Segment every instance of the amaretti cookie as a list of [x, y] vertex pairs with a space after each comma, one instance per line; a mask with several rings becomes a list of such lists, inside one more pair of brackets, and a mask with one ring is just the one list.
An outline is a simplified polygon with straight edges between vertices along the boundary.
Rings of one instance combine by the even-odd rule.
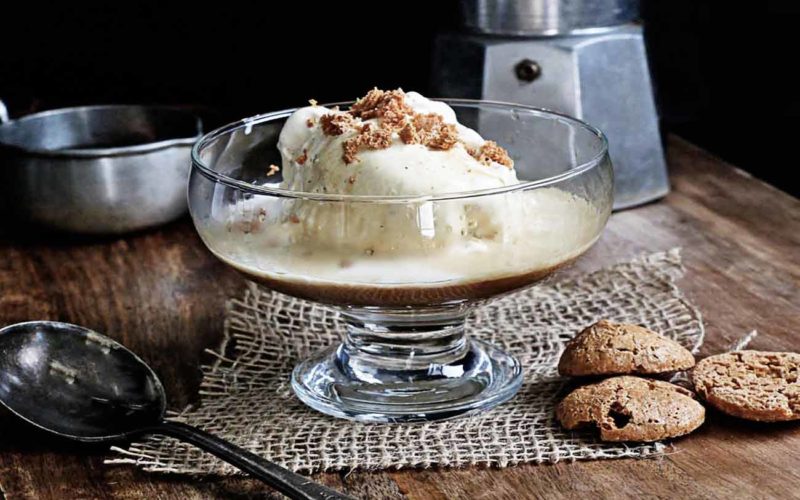
[[769, 422], [795, 420], [800, 419], [800, 354], [784, 352], [740, 351], [711, 356], [700, 361], [692, 372], [692, 379], [698, 394], [712, 406], [727, 414], [749, 420]]
[[631, 376], [618, 376], [575, 389], [556, 407], [556, 417], [564, 428], [571, 429], [594, 426], [599, 430], [600, 438], [605, 441], [638, 441], [647, 442], [680, 436], [692, 432], [704, 422], [705, 408], [694, 399], [691, 391], [667, 382]]
[[641, 326], [601, 320], [582, 331], [568, 343], [560, 359], [558, 369], [560, 374], [571, 376], [587, 376], [629, 374], [659, 374], [689, 369], [696, 364], [692, 353], [676, 342]]

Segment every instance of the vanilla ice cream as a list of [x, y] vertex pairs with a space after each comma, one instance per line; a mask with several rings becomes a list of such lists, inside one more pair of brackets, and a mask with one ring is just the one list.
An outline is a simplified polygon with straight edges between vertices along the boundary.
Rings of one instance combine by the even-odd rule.
[[[504, 165], [487, 158], [482, 163], [473, 155], [487, 142], [474, 131], [457, 123], [455, 111], [444, 103], [430, 100], [413, 91], [403, 95], [409, 112], [417, 115], [441, 117], [441, 122], [454, 128], [458, 141], [449, 149], [435, 149], [420, 143], [404, 143], [397, 128], [391, 132], [388, 148], [358, 150], [356, 159], [348, 163], [343, 156], [345, 143], [355, 139], [365, 126], [377, 131], [381, 125], [379, 118], [356, 119], [349, 130], [337, 135], [325, 134], [322, 124], [325, 115], [346, 115], [345, 111], [333, 111], [321, 106], [311, 106], [299, 109], [286, 121], [277, 144], [282, 157], [283, 188], [302, 192], [367, 196], [403, 196], [412, 197], [472, 191], [513, 185], [519, 182], [511, 164]], [[497, 234], [503, 230], [502, 218], [515, 216], [508, 212], [508, 201], [500, 197], [432, 203], [381, 204], [354, 202], [344, 206], [299, 200], [278, 211], [284, 220], [300, 221], [284, 234], [295, 242], [306, 241], [347, 247], [353, 251], [374, 252], [438, 248], [463, 238]]]
[[[347, 165], [342, 157], [343, 143], [358, 134], [358, 127], [339, 135], [325, 135], [320, 124], [320, 119], [332, 111], [322, 106], [310, 106], [299, 109], [288, 119], [282, 130], [278, 145], [283, 161], [283, 188], [299, 191], [318, 193], [378, 196], [416, 196], [469, 191], [511, 185], [519, 182], [513, 169], [494, 162], [487, 165], [482, 164], [467, 152], [467, 147], [480, 148], [485, 142], [475, 131], [457, 124], [455, 112], [445, 103], [429, 100], [414, 92], [405, 93], [405, 101], [414, 112], [421, 114], [435, 113], [441, 116], [444, 123], [456, 125], [459, 138], [464, 141], [447, 150], [431, 149], [422, 144], [405, 144], [396, 132], [392, 134], [391, 147], [381, 149], [360, 151], [357, 161]], [[378, 118], [356, 122], [358, 126], [366, 123], [377, 128]], [[298, 164], [297, 158], [303, 158], [303, 164]]]

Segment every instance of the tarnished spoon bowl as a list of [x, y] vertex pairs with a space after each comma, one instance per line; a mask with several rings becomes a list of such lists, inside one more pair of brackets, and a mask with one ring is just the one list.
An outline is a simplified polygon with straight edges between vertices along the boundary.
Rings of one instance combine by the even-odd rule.
[[35, 426], [63, 437], [90, 442], [117, 440], [151, 434], [168, 435], [196, 445], [274, 487], [291, 498], [302, 499], [337, 499], [348, 498], [221, 439], [186, 424], [165, 420], [166, 396], [159, 378], [144, 361], [120, 344], [94, 331], [73, 324], [45, 321], [18, 323], [0, 329], [0, 402], [11, 411]]

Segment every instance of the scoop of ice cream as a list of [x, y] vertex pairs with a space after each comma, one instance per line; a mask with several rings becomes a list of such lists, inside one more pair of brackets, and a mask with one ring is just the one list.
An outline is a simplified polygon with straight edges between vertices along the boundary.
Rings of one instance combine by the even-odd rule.
[[[281, 133], [278, 145], [282, 158], [283, 188], [299, 192], [369, 196], [399, 196], [410, 197], [456, 193], [507, 186], [518, 183], [512, 162], [503, 149], [457, 122], [455, 111], [444, 103], [430, 100], [414, 92], [374, 90], [346, 111], [316, 106], [303, 107], [289, 117]], [[481, 240], [506, 237], [504, 229], [512, 219], [517, 219], [510, 197], [517, 198], [518, 193], [502, 196], [457, 199], [445, 201], [377, 202], [366, 200], [327, 202], [303, 200], [284, 201], [277, 215], [285, 225], [284, 237], [294, 243], [301, 242], [351, 249], [356, 252], [425, 251], [459, 242], [477, 243]]]
[[[404, 93], [404, 101], [412, 113], [422, 116], [440, 116], [442, 123], [454, 125], [459, 140], [448, 149], [432, 148], [422, 143], [406, 143], [401, 137], [402, 127], [398, 126], [388, 132], [389, 147], [358, 150], [356, 160], [349, 162], [344, 158], [345, 144], [357, 138], [365, 126], [376, 132], [382, 127], [381, 118], [350, 119], [347, 112], [312, 106], [299, 109], [287, 121], [281, 133], [278, 146], [283, 159], [283, 187], [291, 190], [318, 193], [378, 196], [413, 196], [442, 194], [505, 186], [519, 182], [513, 169], [491, 160], [482, 163], [474, 155], [487, 142], [474, 131], [457, 123], [455, 112], [445, 103], [427, 99], [415, 92]], [[338, 134], [327, 133], [321, 123], [326, 115], [348, 118], [348, 129]]]

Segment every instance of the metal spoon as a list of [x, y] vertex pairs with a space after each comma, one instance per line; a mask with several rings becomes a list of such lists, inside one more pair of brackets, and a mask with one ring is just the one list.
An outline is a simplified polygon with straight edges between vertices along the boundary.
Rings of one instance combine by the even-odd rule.
[[149, 366], [133, 353], [118, 343], [89, 329], [67, 323], [36, 321], [16, 324], [0, 329], [0, 402], [12, 412], [34, 425], [55, 434], [80, 441], [93, 442], [128, 439], [148, 434], [163, 434], [193, 444], [259, 479], [293, 499], [343, 499], [350, 498], [281, 467], [230, 443], [189, 425], [164, 419], [166, 399], [162, 384]]

